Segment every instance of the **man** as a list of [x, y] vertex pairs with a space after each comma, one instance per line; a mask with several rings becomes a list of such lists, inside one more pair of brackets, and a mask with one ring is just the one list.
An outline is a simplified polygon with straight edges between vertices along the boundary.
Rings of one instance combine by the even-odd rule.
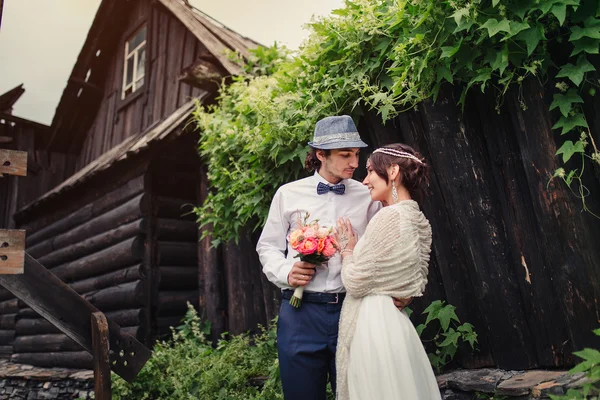
[[[358, 165], [360, 148], [368, 147], [360, 137], [355, 125], [350, 116], [331, 116], [318, 121], [315, 128], [313, 141], [308, 143], [312, 151], [307, 155], [306, 166], [309, 171], [316, 170], [313, 176], [283, 185], [277, 191], [272, 201], [267, 221], [257, 245], [257, 250], [264, 272], [269, 280], [282, 289], [282, 302], [279, 315], [277, 336], [279, 362], [285, 400], [324, 400], [326, 396], [326, 386], [329, 379], [335, 393], [335, 358], [340, 312], [345, 293], [341, 278], [341, 258], [338, 253], [326, 265], [318, 267], [309, 263], [298, 261], [286, 238], [297, 226], [297, 221], [308, 212], [311, 220], [318, 219], [321, 226], [334, 227], [339, 217], [348, 217], [359, 236], [363, 234], [370, 219], [381, 208], [381, 204], [372, 202], [367, 188], [351, 178]], [[295, 308], [289, 304], [294, 288], [300, 286], [305, 286], [301, 307]], [[400, 309], [409, 302], [398, 300], [394, 302]]]

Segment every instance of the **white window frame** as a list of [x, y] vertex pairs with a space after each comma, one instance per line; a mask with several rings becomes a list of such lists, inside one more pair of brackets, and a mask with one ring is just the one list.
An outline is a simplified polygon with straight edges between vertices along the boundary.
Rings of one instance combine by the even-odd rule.
[[[146, 66], [143, 66], [143, 73], [141, 76], [137, 76], [138, 64], [138, 57], [142, 49], [146, 48], [147, 38], [147, 29], [146, 32], [146, 36], [142, 42], [135, 48], [131, 50], [129, 48], [129, 43], [140, 31], [146, 27], [145, 23], [131, 35], [125, 42], [125, 47], [123, 73], [122, 96], [123, 100], [127, 96], [132, 94], [144, 85], [145, 80], [138, 86], [138, 81], [143, 78], [145, 78]], [[133, 56], [133, 69], [132, 73], [133, 75], [131, 83], [127, 84], [127, 66], [128, 62]], [[131, 92], [127, 93], [125, 92], [131, 88]], [[146, 56], [147, 58], [147, 51]]]

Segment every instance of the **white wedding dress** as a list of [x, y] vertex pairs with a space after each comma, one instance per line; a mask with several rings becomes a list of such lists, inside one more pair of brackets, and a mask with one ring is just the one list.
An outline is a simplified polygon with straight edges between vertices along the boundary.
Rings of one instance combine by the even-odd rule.
[[347, 292], [342, 309], [336, 354], [337, 380], [337, 400], [436, 400], [441, 398], [433, 370], [415, 328], [405, 313], [398, 311], [391, 297], [404, 298], [422, 296], [427, 282], [428, 265], [431, 248], [431, 227], [415, 201], [406, 200], [384, 208], [376, 214], [367, 227], [364, 235], [355, 246], [353, 254], [344, 257], [342, 269], [342, 280]]
[[354, 337], [350, 348], [348, 364], [348, 381], [350, 400], [431, 400], [440, 399], [440, 392], [428, 358], [416, 330], [407, 315], [397, 309], [389, 296], [371, 295], [364, 298], [361, 304]]

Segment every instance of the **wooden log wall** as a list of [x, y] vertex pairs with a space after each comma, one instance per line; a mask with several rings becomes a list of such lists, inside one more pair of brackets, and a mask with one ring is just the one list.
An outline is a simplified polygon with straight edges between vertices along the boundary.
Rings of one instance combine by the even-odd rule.
[[[448, 87], [440, 93], [437, 103], [425, 102], [417, 111], [405, 112], [383, 127], [379, 117], [369, 113], [362, 119], [359, 129], [372, 149], [392, 142], [404, 142], [418, 149], [432, 165], [430, 194], [421, 206], [432, 224], [434, 240], [428, 289], [425, 297], [414, 302], [418, 314], [433, 300], [442, 299], [454, 305], [460, 320], [472, 323], [479, 336], [479, 350], [474, 354], [465, 348], [459, 363], [467, 367], [497, 366], [508, 369], [567, 367], [575, 362], [572, 352], [587, 347], [598, 347], [600, 343], [591, 331], [598, 327], [600, 311], [597, 301], [600, 291], [600, 256], [594, 245], [600, 238], [600, 225], [595, 218], [581, 210], [581, 202], [559, 181], [548, 182], [560, 160], [554, 155], [557, 149], [551, 127], [558, 116], [547, 112], [553, 96], [535, 82], [528, 81], [522, 91], [520, 100], [515, 93], [508, 95], [499, 115], [494, 111], [495, 99], [476, 94], [471, 95], [463, 113], [457, 105], [457, 95]], [[600, 188], [597, 171], [591, 168], [585, 179], [591, 194], [586, 200], [591, 208], [600, 211]], [[591, 110], [587, 120], [597, 120], [598, 111]], [[592, 132], [598, 138], [600, 130], [596, 124]], [[524, 111], [520, 106], [521, 99], [528, 108]]]
[[153, 214], [157, 217], [152, 221], [156, 248], [152, 255], [156, 268], [156, 284], [151, 290], [155, 292], [153, 296], [156, 316], [156, 332], [158, 336], [169, 335], [171, 326], [178, 326], [187, 309], [187, 301], [198, 309], [200, 296], [198, 274], [198, 227], [195, 221], [195, 215], [190, 213], [193, 205], [197, 204], [197, 191], [199, 167], [199, 159], [194, 149], [195, 135], [189, 134], [181, 138], [161, 152], [160, 156], [151, 166], [150, 171], [151, 179], [149, 183], [150, 192], [153, 196]]
[[[150, 324], [146, 296], [146, 280], [148, 269], [144, 263], [146, 244], [146, 234], [152, 215], [150, 196], [144, 192], [147, 178], [143, 175], [129, 180], [120, 187], [69, 213], [32, 232], [27, 239], [27, 251], [80, 294], [126, 330], [135, 334], [138, 339], [144, 340], [148, 338]], [[91, 368], [91, 357], [77, 344], [32, 310], [11, 298], [10, 293], [0, 292], [0, 299], [8, 299], [0, 302], [0, 321], [6, 321], [6, 330], [0, 329], [0, 346], [12, 346], [12, 361], [42, 366], [53, 366]]]

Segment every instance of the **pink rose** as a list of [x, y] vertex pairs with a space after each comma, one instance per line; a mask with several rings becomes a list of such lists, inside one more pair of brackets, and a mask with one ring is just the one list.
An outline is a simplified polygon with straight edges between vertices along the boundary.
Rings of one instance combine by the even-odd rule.
[[303, 236], [306, 238], [315, 238], [317, 233], [313, 227], [305, 227], [303, 230]]
[[335, 254], [337, 250], [333, 240], [328, 237], [324, 239], [324, 246], [322, 252], [322, 254], [326, 257], [331, 257]]
[[300, 253], [304, 255], [306, 255], [313, 254], [316, 250], [318, 246], [318, 244], [317, 240], [313, 237], [308, 237], [302, 242], [301, 242], [296, 250]]

